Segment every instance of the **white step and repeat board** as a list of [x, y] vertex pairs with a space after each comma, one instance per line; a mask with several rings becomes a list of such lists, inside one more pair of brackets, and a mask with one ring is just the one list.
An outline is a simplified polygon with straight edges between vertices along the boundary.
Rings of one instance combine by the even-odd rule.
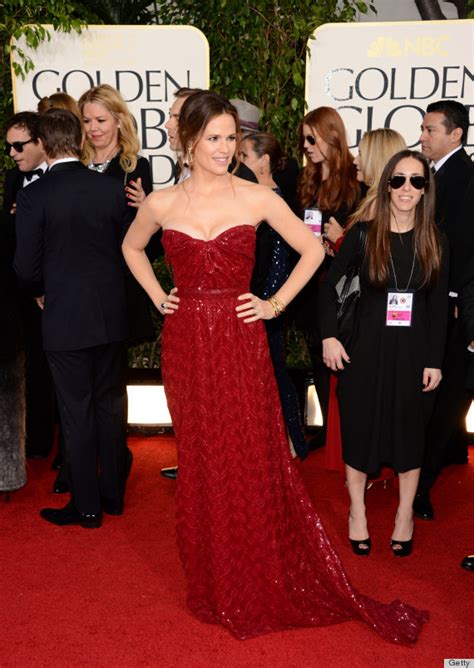
[[140, 153], [148, 158], [152, 168], [154, 187], [161, 188], [171, 184], [176, 155], [168, 147], [165, 125], [175, 92], [179, 87], [209, 88], [209, 47], [205, 36], [196, 28], [189, 26], [90, 26], [80, 34], [55, 32], [51, 26], [45, 26], [51, 34], [51, 40], [43, 42], [37, 50], [29, 49], [23, 40], [18, 44], [33, 60], [35, 67], [23, 80], [12, 73], [15, 111], [36, 110], [38, 101], [43, 97], [63, 90], [76, 99], [92, 86], [108, 83], [120, 90], [136, 120], [142, 149]]
[[332, 106], [340, 112], [347, 129], [350, 147], [354, 149], [365, 131], [382, 127], [390, 127], [399, 131], [411, 147], [418, 147], [421, 123], [427, 104], [442, 99], [454, 99], [469, 107], [471, 121], [466, 149], [469, 154], [474, 155], [474, 20], [450, 20], [443, 21], [336, 24], [326, 24], [317, 29], [308, 43], [306, 78], [306, 101], [308, 110], [321, 106]]

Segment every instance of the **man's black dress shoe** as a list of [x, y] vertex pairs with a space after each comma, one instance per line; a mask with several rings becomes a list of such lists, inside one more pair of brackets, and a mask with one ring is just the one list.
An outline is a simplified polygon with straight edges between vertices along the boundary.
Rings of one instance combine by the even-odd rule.
[[474, 555], [468, 555], [463, 559], [461, 563], [461, 567], [467, 570], [474, 571]]
[[58, 526], [77, 525], [77, 524], [84, 528], [97, 528], [101, 527], [102, 521], [102, 513], [80, 513], [71, 504], [67, 504], [64, 508], [59, 509], [47, 508], [40, 510], [40, 516], [47, 521]]
[[425, 520], [434, 520], [434, 510], [430, 498], [428, 494], [417, 494], [414, 500], [413, 507], [414, 515], [419, 518]]
[[170, 467], [161, 469], [160, 474], [164, 477], [169, 479], [176, 480], [178, 475], [178, 468], [177, 466], [175, 467]]
[[103, 497], [101, 501], [103, 510], [106, 514], [118, 516], [123, 514], [124, 508], [124, 504], [123, 500], [119, 500], [109, 499]]

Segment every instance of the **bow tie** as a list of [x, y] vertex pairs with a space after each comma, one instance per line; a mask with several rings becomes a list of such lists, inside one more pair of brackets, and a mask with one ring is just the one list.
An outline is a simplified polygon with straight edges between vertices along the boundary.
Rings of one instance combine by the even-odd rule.
[[28, 180], [26, 181], [31, 181], [34, 176], [42, 177], [43, 173], [43, 169], [39, 168], [38, 169], [27, 172], [24, 173], [24, 177]]

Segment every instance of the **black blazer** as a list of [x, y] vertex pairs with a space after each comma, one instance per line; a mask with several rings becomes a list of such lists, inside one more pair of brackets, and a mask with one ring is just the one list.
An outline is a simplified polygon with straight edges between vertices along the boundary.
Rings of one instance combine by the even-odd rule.
[[449, 287], [450, 291], [458, 292], [462, 278], [466, 270], [466, 263], [469, 259], [470, 252], [474, 249], [474, 223], [472, 215], [473, 207], [467, 196], [468, 186], [474, 176], [474, 164], [464, 149], [460, 149], [449, 158], [435, 174], [436, 194], [436, 221], [448, 238], [450, 249], [450, 274]]
[[0, 213], [0, 362], [6, 359], [13, 359], [17, 351], [22, 345], [22, 331], [21, 327], [19, 297], [17, 293], [17, 282], [12, 266], [14, 250], [14, 238], [12, 234], [13, 229], [9, 222], [3, 210]]
[[18, 192], [23, 186], [24, 174], [16, 167], [7, 171], [5, 177], [5, 181], [3, 205], [3, 210], [6, 217], [10, 216], [11, 210], [16, 201], [16, 197]]
[[[135, 181], [139, 178], [141, 178], [143, 189], [147, 196], [153, 189], [152, 179], [150, 166], [148, 160], [142, 156], [138, 156], [136, 168], [133, 172], [127, 173], [124, 171], [120, 164], [120, 152], [111, 160], [105, 172], [108, 175], [121, 180], [124, 187], [128, 185], [131, 181]], [[131, 210], [136, 213], [136, 208]]]
[[123, 340], [127, 333], [125, 305], [124, 266], [121, 250], [121, 243], [129, 223], [129, 215], [124, 200], [122, 186], [113, 179], [89, 170], [79, 161], [57, 164], [40, 180], [19, 191], [17, 198], [16, 231], [17, 240], [14, 267], [21, 282], [36, 296], [46, 296], [42, 322], [44, 349], [48, 351], [75, 350]]

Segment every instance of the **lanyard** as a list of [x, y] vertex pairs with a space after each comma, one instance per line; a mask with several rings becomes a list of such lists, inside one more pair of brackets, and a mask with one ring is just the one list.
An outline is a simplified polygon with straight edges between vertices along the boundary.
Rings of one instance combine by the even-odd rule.
[[398, 287], [398, 282], [394, 264], [392, 254], [390, 249], [390, 253], [389, 251], [392, 271], [394, 276], [395, 286], [397, 292], [408, 292], [413, 277], [415, 265], [416, 255], [416, 245], [414, 251], [412, 265], [410, 274], [407, 285], [404, 289]]

